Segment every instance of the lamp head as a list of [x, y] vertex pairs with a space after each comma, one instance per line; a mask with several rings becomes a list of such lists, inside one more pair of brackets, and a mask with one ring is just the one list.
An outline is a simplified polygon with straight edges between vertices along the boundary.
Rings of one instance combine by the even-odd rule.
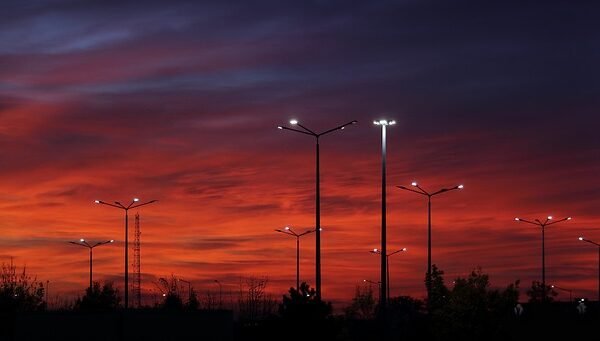
[[81, 237], [80, 242], [84, 242], [86, 240], [82, 238]]
[[372, 252], [377, 253], [379, 252], [378, 248], [374, 248], [372, 251]]
[[516, 221], [520, 221], [520, 218], [517, 217], [513, 219]]
[[137, 202], [141, 199], [137, 198], [134, 198], [133, 201], [135, 202]]
[[298, 120], [296, 119], [292, 119], [288, 122], [292, 125], [294, 125], [298, 124]]
[[285, 229], [286, 230], [290, 230], [290, 227], [286, 226]]
[[94, 201], [96, 204], [100, 204], [100, 200], [96, 200]]
[[113, 243], [114, 243], [114, 240], [112, 239], [108, 242]]
[[554, 218], [552, 216], [548, 216], [547, 218], [548, 220], [552, 220]]
[[417, 185], [418, 187], [418, 183], [415, 181], [414, 180], [411, 184], [411, 185], [416, 187]]
[[567, 217], [567, 220], [571, 220], [573, 218], [571, 217]]
[[407, 248], [405, 247], [401, 249], [401, 251], [406, 252], [407, 250]]
[[463, 186], [465, 185], [461, 184], [457, 186], [458, 189], [462, 189], [465, 187]]
[[580, 236], [578, 239], [581, 241], [585, 240], [584, 239], [584, 237]]

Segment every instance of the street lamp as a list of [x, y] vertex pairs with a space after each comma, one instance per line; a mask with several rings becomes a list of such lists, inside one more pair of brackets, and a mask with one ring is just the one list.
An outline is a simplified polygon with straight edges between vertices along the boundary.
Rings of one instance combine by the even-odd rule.
[[294, 231], [289, 227], [285, 227], [283, 230], [279, 229], [275, 229], [276, 232], [278, 232], [295, 237], [296, 239], [296, 280], [297, 284], [296, 288], [299, 292], [299, 245], [300, 237], [315, 232], [315, 230], [309, 230], [299, 234]]
[[387, 256], [385, 258], [387, 245], [386, 236], [386, 163], [387, 143], [386, 138], [387, 126], [391, 126], [397, 123], [393, 120], [389, 121], [384, 119], [372, 122], [376, 125], [381, 127], [382, 169], [382, 178], [381, 193], [382, 197], [381, 204], [381, 254], [380, 276], [381, 280], [380, 295], [380, 305], [382, 312], [385, 312], [385, 308], [387, 300], [386, 293], [386, 286], [388, 282], [386, 278], [387, 272]]
[[595, 242], [590, 240], [583, 237], [579, 237], [580, 242], [581, 241], [584, 241], [592, 244], [598, 247], [598, 301], [600, 305], [600, 243]]
[[99, 242], [96, 243], [92, 245], [88, 243], [85, 239], [81, 238], [78, 242], [71, 241], [67, 242], [76, 245], [85, 247], [89, 249], [89, 282], [90, 294], [92, 289], [93, 284], [92, 275], [93, 251], [93, 249], [96, 247], [114, 242], [114, 240], [110, 240]]
[[188, 287], [188, 304], [190, 303], [191, 299], [191, 282], [180, 278], [177, 279], [182, 282], [187, 283]]
[[431, 285], [432, 287], [431, 278], [432, 265], [431, 256], [431, 198], [436, 195], [444, 193], [455, 190], [463, 189], [465, 187], [461, 184], [450, 188], [443, 188], [437, 191], [432, 193], [428, 192], [421, 187], [417, 182], [413, 181], [411, 184], [415, 189], [410, 188], [403, 186], [396, 186], [400, 189], [416, 193], [422, 195], [427, 196], [428, 200], [428, 262], [427, 267], [426, 282], [427, 298], [429, 303], [431, 292]]
[[[370, 284], [368, 285], [373, 285], [373, 284], [377, 285], [378, 289], [378, 295], [380, 295], [380, 289], [379, 291], [381, 284], [381, 282], [377, 281], [377, 282], [366, 279], [364, 279], [363, 282], [368, 283]], [[372, 292], [372, 290], [370, 287], [370, 291]]]
[[[386, 255], [386, 263], [387, 291], [387, 297], [389, 300], [390, 296], [390, 284], [389, 263], [389, 257], [400, 252], [406, 252], [408, 248], [403, 248]], [[382, 253], [379, 249], [375, 248], [369, 252], [376, 254], [382, 254]]]
[[517, 221], [526, 223], [536, 225], [541, 227], [542, 235], [542, 281], [543, 295], [542, 300], [545, 301], [547, 294], [547, 290], [545, 278], [546, 278], [545, 273], [545, 227], [564, 221], [567, 221], [572, 219], [571, 217], [567, 217], [559, 220], [553, 220], [553, 216], [548, 216], [544, 222], [538, 219], [531, 221], [517, 217], [514, 220]]
[[308, 135], [314, 137], [316, 142], [316, 192], [315, 196], [316, 200], [315, 214], [316, 248], [316, 255], [315, 259], [316, 263], [316, 296], [319, 301], [321, 298], [321, 261], [320, 238], [320, 228], [321, 230], [320, 221], [320, 174], [319, 139], [320, 137], [335, 131], [344, 130], [346, 126], [352, 125], [358, 122], [355, 120], [325, 131], [320, 133], [317, 133], [301, 124], [295, 118], [289, 121], [290, 125], [298, 126], [303, 129], [303, 130], [282, 126], [278, 126], [278, 129], [283, 130], [287, 130]]
[[128, 293], [129, 289], [128, 284], [128, 210], [157, 202], [159, 200], [153, 200], [143, 203], [139, 204], [139, 198], [134, 198], [130, 204], [126, 206], [120, 203], [115, 201], [114, 204], [109, 203], [99, 200], [95, 200], [95, 204], [101, 204], [121, 209], [125, 211], [125, 241], [124, 245], [125, 251], [124, 268], [125, 272], [124, 295], [124, 308], [128, 310]]
[[572, 290], [560, 287], [555, 285], [551, 285], [551, 288], [555, 289], [554, 288], [568, 292], [569, 292], [569, 302], [572, 302]]
[[219, 286], [219, 309], [222, 309], [222, 285], [220, 281], [216, 279], [213, 281], [216, 282]]

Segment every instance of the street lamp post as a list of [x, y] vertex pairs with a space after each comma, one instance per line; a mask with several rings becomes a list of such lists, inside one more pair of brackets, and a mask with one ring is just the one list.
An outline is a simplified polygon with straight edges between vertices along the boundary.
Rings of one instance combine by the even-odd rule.
[[316, 296], [318, 300], [321, 300], [321, 259], [320, 236], [320, 232], [321, 228], [320, 223], [320, 172], [319, 139], [320, 137], [335, 131], [342, 130], [347, 126], [352, 125], [358, 122], [355, 120], [325, 131], [320, 133], [317, 133], [299, 123], [295, 118], [289, 121], [291, 125], [296, 125], [303, 129], [303, 130], [282, 126], [278, 126], [278, 129], [292, 131], [314, 137], [316, 142], [316, 195], [315, 193], [316, 201], [315, 213], [316, 249], [316, 255], [315, 259], [316, 263]]
[[221, 310], [222, 306], [222, 283], [218, 280], [216, 279], [213, 281], [219, 285], [219, 307]]
[[90, 292], [91, 292], [93, 284], [92, 274], [93, 262], [93, 249], [96, 247], [114, 242], [114, 240], [110, 240], [106, 241], [98, 242], [92, 245], [88, 243], [85, 239], [81, 238], [78, 242], [71, 241], [67, 242], [76, 245], [85, 247], [89, 249], [89, 284]]
[[[381, 284], [381, 282], [377, 281], [377, 282], [366, 279], [364, 279], [363, 282], [368, 283], [370, 284], [368, 285], [373, 285], [373, 284], [377, 285], [378, 291], [378, 295], [380, 295], [380, 289], [379, 291]], [[370, 291], [372, 292], [372, 290], [370, 287]]]
[[275, 229], [276, 232], [278, 232], [295, 237], [296, 239], [296, 288], [299, 292], [299, 245], [300, 237], [315, 232], [315, 230], [309, 230], [299, 234], [294, 231], [289, 227], [285, 227], [283, 230], [279, 229]]
[[[407, 251], [407, 248], [403, 248], [386, 255], [386, 265], [387, 289], [387, 297], [389, 301], [390, 295], [390, 284], [389, 263], [389, 257], [400, 252], [404, 252]], [[375, 248], [369, 252], [376, 254], [382, 254], [382, 253], [379, 249]]]
[[178, 280], [182, 282], [187, 283], [188, 287], [188, 304], [190, 303], [191, 299], [191, 282], [180, 278]]
[[542, 235], [542, 285], [543, 295], [542, 300], [546, 302], [547, 296], [546, 278], [545, 271], [545, 230], [546, 226], [549, 226], [563, 221], [567, 221], [572, 219], [571, 217], [567, 217], [559, 220], [553, 220], [553, 216], [548, 216], [544, 222], [538, 219], [531, 221], [517, 217], [514, 219], [517, 221], [526, 223], [536, 225], [541, 227]]
[[387, 303], [386, 287], [388, 282], [386, 278], [387, 276], [387, 257], [385, 257], [387, 248], [386, 231], [386, 168], [387, 140], [386, 136], [387, 130], [387, 126], [395, 125], [396, 121], [392, 120], [390, 121], [382, 119], [383, 120], [373, 121], [374, 124], [381, 127], [381, 143], [382, 165], [382, 174], [381, 193], [382, 197], [381, 202], [381, 255], [380, 276], [381, 280], [380, 297], [380, 305], [382, 313], [385, 313], [386, 301]]
[[431, 227], [431, 198], [436, 195], [440, 194], [454, 190], [462, 189], [465, 187], [461, 184], [450, 188], [443, 188], [437, 191], [432, 193], [428, 192], [421, 187], [417, 182], [412, 182], [411, 185], [417, 189], [417, 190], [403, 186], [396, 186], [400, 189], [416, 193], [422, 195], [427, 196], [428, 200], [428, 250], [427, 254], [428, 258], [427, 266], [426, 281], [427, 299], [429, 303], [431, 292], [431, 285], [432, 287], [431, 278], [432, 265], [431, 254], [431, 234], [432, 236]]
[[95, 200], [95, 204], [101, 204], [124, 210], [125, 212], [125, 241], [124, 245], [125, 251], [124, 268], [125, 272], [124, 274], [125, 278], [124, 289], [124, 307], [126, 311], [128, 308], [128, 294], [129, 290], [128, 283], [128, 210], [157, 202], [159, 200], [152, 200], [144, 203], [138, 204], [139, 200], [138, 198], [134, 198], [130, 204], [126, 206], [120, 203], [115, 201], [114, 204], [109, 203], [99, 200]]
[[560, 287], [555, 285], [551, 285], [551, 288], [555, 288], [560, 290], [565, 291], [569, 293], [569, 302], [572, 302], [572, 290]]
[[581, 241], [584, 241], [592, 244], [598, 247], [598, 301], [600, 305], [600, 243], [595, 242], [590, 240], [583, 237], [579, 237], [580, 242]]

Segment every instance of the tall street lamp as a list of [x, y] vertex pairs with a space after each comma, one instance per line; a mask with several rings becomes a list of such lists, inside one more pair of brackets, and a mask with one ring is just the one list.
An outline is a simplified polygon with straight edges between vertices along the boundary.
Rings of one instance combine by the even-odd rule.
[[95, 243], [93, 245], [88, 243], [85, 239], [81, 238], [78, 242], [71, 241], [67, 242], [76, 245], [85, 247], [89, 249], [89, 284], [90, 292], [91, 292], [93, 284], [92, 274], [93, 262], [93, 249], [96, 247], [114, 242], [114, 240], [109, 240]]
[[563, 221], [567, 221], [572, 219], [571, 217], [567, 217], [559, 220], [553, 220], [553, 216], [548, 216], [543, 223], [540, 219], [536, 219], [533, 221], [528, 220], [517, 217], [514, 220], [517, 221], [526, 223], [536, 225], [541, 227], [542, 235], [542, 285], [543, 295], [542, 300], [546, 301], [547, 297], [547, 293], [545, 269], [545, 229], [546, 227]]
[[[386, 264], [387, 290], [387, 294], [388, 300], [390, 297], [390, 284], [389, 263], [389, 257], [400, 252], [406, 252], [408, 248], [403, 248], [386, 255]], [[379, 249], [375, 248], [369, 252], [376, 254], [382, 254], [382, 253]]]
[[598, 301], [600, 305], [600, 243], [595, 242], [590, 240], [583, 237], [579, 237], [579, 240], [582, 241], [587, 242], [594, 245], [598, 247]]
[[352, 125], [358, 122], [355, 120], [349, 122], [331, 129], [318, 133], [317, 133], [301, 124], [296, 119], [292, 119], [289, 123], [294, 126], [298, 126], [304, 130], [282, 126], [278, 126], [278, 129], [283, 130], [287, 130], [311, 136], [315, 138], [316, 146], [316, 192], [315, 196], [316, 200], [315, 215], [316, 247], [316, 255], [315, 259], [316, 263], [316, 296], [319, 301], [321, 298], [321, 259], [320, 236], [321, 227], [320, 224], [320, 173], [319, 140], [320, 137], [335, 131], [344, 130], [346, 126]]
[[560, 290], [565, 291], [569, 293], [569, 302], [572, 302], [572, 290], [560, 287], [555, 285], [551, 285], [551, 288], [555, 288]]
[[382, 197], [381, 202], [381, 251], [380, 280], [381, 284], [380, 291], [380, 303], [381, 311], [385, 313], [387, 298], [386, 286], [388, 282], [386, 278], [387, 276], [387, 257], [385, 257], [387, 248], [386, 233], [386, 170], [387, 138], [386, 138], [387, 126], [391, 126], [397, 123], [393, 120], [389, 121], [384, 119], [372, 122], [376, 125], [381, 127], [381, 138], [382, 170], [382, 174], [381, 193]]
[[283, 230], [279, 229], [275, 229], [276, 232], [278, 232], [295, 237], [296, 239], [296, 280], [297, 286], [296, 284], [296, 289], [299, 290], [299, 245], [300, 237], [315, 232], [315, 230], [309, 230], [299, 234], [294, 231], [289, 227], [285, 227]]
[[191, 299], [191, 282], [180, 278], [177, 279], [181, 282], [182, 282], [186, 283], [188, 286], [188, 304], [190, 303]]
[[95, 200], [95, 204], [101, 204], [124, 210], [125, 212], [125, 241], [124, 245], [125, 251], [124, 268], [125, 272], [124, 274], [125, 278], [124, 289], [124, 308], [128, 310], [128, 294], [129, 290], [128, 281], [128, 210], [157, 202], [159, 200], [153, 200], [143, 203], [139, 203], [139, 198], [134, 198], [130, 204], [126, 206], [116, 201], [112, 204], [99, 200]]
[[[370, 287], [372, 285], [377, 285], [378, 291], [378, 296], [380, 293], [380, 289], [379, 291], [381, 284], [382, 283], [378, 281], [378, 282], [373, 281], [366, 279], [364, 279], [363, 282], [368, 283], [369, 283]], [[372, 291], [372, 288], [370, 288], [370, 291]]]
[[396, 186], [400, 189], [416, 193], [422, 195], [427, 196], [428, 200], [428, 258], [426, 278], [426, 283], [427, 297], [428, 303], [430, 299], [432, 286], [431, 279], [432, 264], [431, 257], [431, 216], [431, 198], [436, 195], [459, 189], [463, 189], [465, 187], [461, 184], [450, 188], [443, 188], [435, 192], [431, 193], [425, 190], [416, 182], [412, 182], [411, 185], [417, 189], [409, 188], [402, 186]]
[[219, 280], [215, 279], [214, 282], [218, 284], [219, 288], [219, 309], [223, 308], [222, 307], [222, 284]]

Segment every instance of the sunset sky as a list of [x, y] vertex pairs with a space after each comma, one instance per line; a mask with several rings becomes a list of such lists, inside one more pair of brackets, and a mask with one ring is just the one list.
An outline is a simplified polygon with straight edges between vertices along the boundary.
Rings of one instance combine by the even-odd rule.
[[[0, 263], [13, 261], [44, 282], [50, 281], [51, 297], [71, 298], [83, 293], [88, 281], [87, 250], [66, 243], [83, 237], [91, 241], [115, 239], [116, 243], [95, 249], [94, 278], [123, 286], [123, 211], [92, 203], [96, 200], [128, 202], [134, 197], [160, 202], [141, 208], [143, 289], [149, 294], [158, 278], [174, 275], [190, 281], [200, 293], [218, 290], [215, 279], [223, 283], [223, 290], [237, 290], [241, 276], [269, 277], [268, 291], [279, 298], [295, 281], [295, 242], [273, 229], [291, 226], [299, 232], [314, 228], [314, 141], [311, 137], [276, 129], [294, 117], [313, 130], [323, 131], [355, 119], [359, 124], [321, 138], [322, 250], [323, 298], [341, 305], [348, 302], [364, 279], [379, 280], [379, 258], [367, 251], [380, 246], [381, 164], [380, 129], [372, 123], [375, 118], [395, 119], [398, 124], [388, 129], [388, 249], [409, 248], [390, 258], [391, 295], [426, 296], [423, 282], [427, 261], [427, 198], [395, 188], [416, 181], [430, 191], [463, 183], [466, 188], [433, 198], [433, 262], [446, 272], [447, 283], [480, 265], [497, 288], [521, 279], [521, 301], [532, 281], [541, 279], [541, 229], [517, 222], [513, 218], [574, 217], [546, 229], [546, 283], [574, 290], [572, 296], [596, 298], [598, 254], [594, 246], [576, 240], [581, 235], [600, 243], [600, 134], [600, 82], [600, 36], [597, 21], [597, 3], [506, 1], [287, 1], [3, 1], [0, 30]], [[301, 240], [301, 279], [314, 284], [314, 234]]]

